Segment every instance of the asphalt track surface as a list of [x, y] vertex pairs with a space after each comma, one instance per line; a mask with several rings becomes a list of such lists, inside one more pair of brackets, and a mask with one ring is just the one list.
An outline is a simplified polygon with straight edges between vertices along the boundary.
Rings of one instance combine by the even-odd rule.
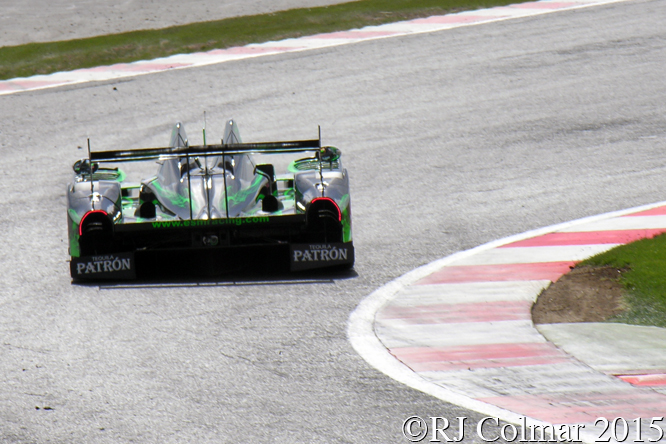
[[[447, 255], [509, 235], [586, 216], [663, 200], [666, 138], [666, 30], [666, 0], [627, 2], [408, 37], [375, 41], [317, 51], [260, 58], [116, 81], [10, 95], [0, 97], [0, 141], [5, 179], [1, 182], [0, 225], [3, 229], [0, 302], [0, 370], [0, 442], [355, 442], [406, 442], [399, 429], [410, 415], [469, 418], [465, 442], [481, 442], [472, 430], [481, 415], [445, 403], [398, 384], [367, 365], [349, 345], [345, 332], [348, 315], [373, 290], [410, 270]], [[182, 119], [195, 142], [205, 109], [211, 139], [227, 117], [236, 118], [246, 141], [310, 137], [321, 123], [324, 142], [341, 147], [351, 172], [357, 264], [353, 275], [266, 283], [223, 280], [164, 286], [99, 287], [71, 285], [67, 270], [64, 186], [88, 136], [97, 149], [165, 144], [171, 123]]]

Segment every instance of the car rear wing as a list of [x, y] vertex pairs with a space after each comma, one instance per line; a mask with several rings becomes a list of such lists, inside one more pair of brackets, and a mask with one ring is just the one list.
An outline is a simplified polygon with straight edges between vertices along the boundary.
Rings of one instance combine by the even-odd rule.
[[[146, 148], [92, 152], [88, 144], [88, 151], [90, 168], [91, 196], [94, 189], [94, 177], [92, 164], [104, 162], [130, 162], [134, 161], [186, 159], [188, 165], [191, 158], [204, 157], [202, 158], [231, 156], [243, 154], [315, 153], [313, 157], [318, 163], [320, 179], [323, 183], [323, 172], [324, 162], [329, 161], [326, 157], [330, 150], [338, 150], [332, 147], [322, 147], [320, 139], [273, 142], [247, 143], [228, 143], [179, 147]], [[190, 176], [190, 171], [188, 167], [187, 172], [189, 197], [191, 201]], [[226, 219], [229, 217], [228, 197], [225, 192]], [[190, 219], [193, 218], [192, 209], [190, 205]], [[226, 188], [226, 174], [225, 177], [225, 190]]]
[[223, 144], [191, 146], [186, 148], [154, 148], [90, 152], [90, 162], [117, 162], [190, 157], [203, 156], [223, 156], [248, 153], [278, 153], [315, 151], [321, 149], [321, 139], [274, 142]]

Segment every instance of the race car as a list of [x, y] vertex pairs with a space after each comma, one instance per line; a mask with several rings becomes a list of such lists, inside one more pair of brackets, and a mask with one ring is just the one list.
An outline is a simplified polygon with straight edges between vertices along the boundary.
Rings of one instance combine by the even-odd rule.
[[321, 145], [321, 139], [257, 143], [242, 143], [237, 125], [232, 119], [226, 122], [222, 144], [206, 145], [196, 146], [190, 146], [184, 127], [179, 123], [174, 126], [168, 147], [93, 152], [88, 147], [88, 158], [79, 160], [73, 165], [74, 177], [67, 189], [68, 203], [67, 215], [71, 277], [75, 280], [100, 279], [132, 279], [145, 274], [166, 277], [189, 268], [195, 271], [204, 269], [221, 274], [248, 267], [260, 271], [265, 267], [285, 265], [293, 271], [327, 267], [350, 268], [354, 264], [348, 172], [342, 165], [340, 149]]

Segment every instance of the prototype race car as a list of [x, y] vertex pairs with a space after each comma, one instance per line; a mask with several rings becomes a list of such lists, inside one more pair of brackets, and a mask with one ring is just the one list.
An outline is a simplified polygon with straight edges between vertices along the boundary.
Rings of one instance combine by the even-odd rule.
[[[341, 151], [331, 146], [321, 147], [321, 139], [283, 142], [242, 143], [236, 123], [231, 119], [227, 123], [221, 145], [205, 145], [199, 146], [190, 146], [183, 126], [179, 122], [173, 129], [169, 147], [95, 152], [74, 164], [74, 180], [68, 187], [68, 227], [71, 277], [75, 279], [132, 279], [144, 273], [170, 276], [175, 271], [204, 267], [222, 273], [241, 267], [261, 267], [272, 264], [287, 264], [292, 271], [334, 266], [348, 268], [354, 264], [348, 173], [341, 163]], [[145, 166], [157, 161], [157, 171], [147, 171]], [[136, 182], [129, 179], [133, 175], [137, 177]]]

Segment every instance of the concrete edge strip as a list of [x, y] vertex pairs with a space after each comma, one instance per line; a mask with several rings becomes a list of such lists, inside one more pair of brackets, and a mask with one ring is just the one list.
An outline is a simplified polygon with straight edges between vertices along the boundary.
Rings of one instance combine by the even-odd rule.
[[[97, 81], [104, 81], [162, 72], [171, 70], [198, 67], [250, 58], [331, 47], [373, 40], [440, 31], [466, 26], [478, 25], [493, 22], [621, 2], [630, 0], [540, 0], [536, 2], [530, 2], [481, 10], [474, 10], [440, 16], [434, 16], [427, 19], [450, 18], [469, 18], [469, 20], [442, 20], [440, 24], [424, 23], [425, 19], [419, 19], [376, 26], [369, 26], [361, 29], [309, 36], [275, 42], [256, 43], [241, 47], [213, 50], [205, 53], [183, 54], [152, 60], [113, 65], [23, 78], [17, 78], [0, 81], [0, 95], [5, 95]], [[356, 37], [343, 35], [357, 33]], [[535, 4], [540, 6], [533, 8], [528, 7]], [[330, 37], [339, 34], [341, 38]]]
[[[490, 242], [471, 249], [459, 252], [422, 266], [390, 282], [363, 299], [351, 314], [348, 320], [347, 335], [352, 346], [361, 357], [370, 365], [395, 380], [444, 401], [515, 424], [519, 424], [523, 415], [477, 400], [427, 381], [392, 356], [376, 335], [374, 329], [374, 321], [376, 313], [402, 290], [417, 281], [433, 273], [446, 265], [463, 258], [504, 245], [576, 226], [644, 211], [666, 205], [666, 201], [636, 207], [578, 219], [529, 231]], [[544, 425], [551, 425], [532, 418], [526, 418], [527, 424]]]

